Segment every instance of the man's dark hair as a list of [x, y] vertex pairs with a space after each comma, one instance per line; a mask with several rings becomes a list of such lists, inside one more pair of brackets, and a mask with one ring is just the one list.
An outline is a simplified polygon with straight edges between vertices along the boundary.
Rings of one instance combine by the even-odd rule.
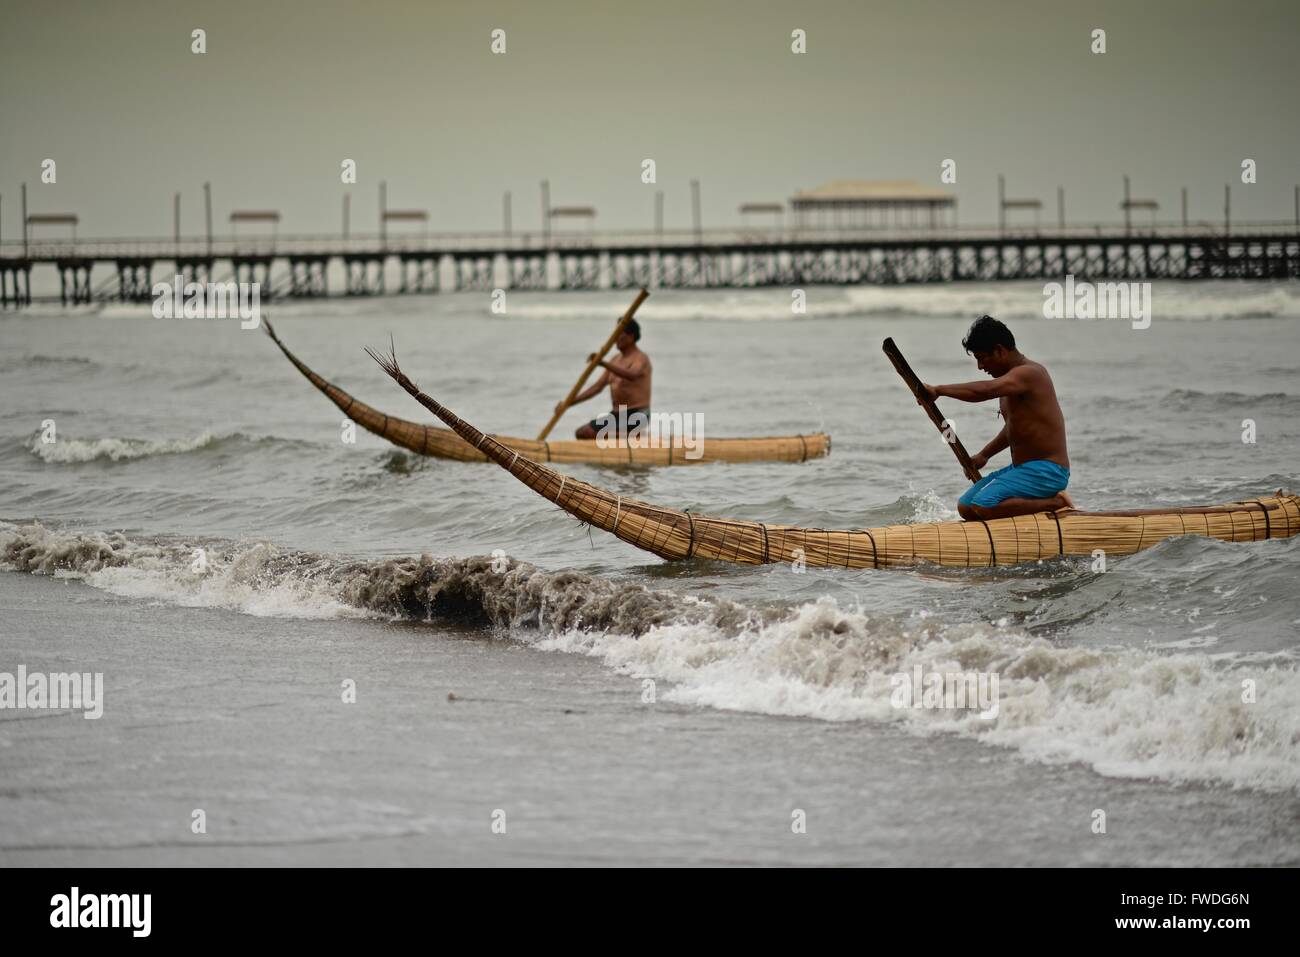
[[633, 336], [634, 341], [639, 341], [641, 334], [641, 330], [638, 322], [634, 319], [630, 319], [625, 326], [625, 331]]
[[1012, 351], [1016, 349], [1014, 336], [1005, 324], [990, 316], [985, 315], [974, 321], [961, 344], [968, 353], [991, 353], [999, 344]]

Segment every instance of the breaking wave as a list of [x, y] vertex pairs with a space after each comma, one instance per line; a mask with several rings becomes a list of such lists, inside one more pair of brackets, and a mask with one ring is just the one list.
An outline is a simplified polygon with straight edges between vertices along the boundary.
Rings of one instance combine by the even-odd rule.
[[38, 433], [28, 443], [28, 451], [50, 464], [68, 464], [83, 463], [103, 459], [114, 461], [134, 460], [154, 456], [186, 453], [207, 447], [221, 439], [209, 431], [190, 438], [167, 440], [152, 440], [125, 438], [72, 439], [60, 438], [51, 443], [44, 443]]
[[[851, 287], [808, 286], [805, 312], [793, 318], [829, 318], [875, 316], [972, 317], [987, 313], [1006, 320], [1043, 319], [1044, 281], [1028, 281], [882, 286], [865, 284]], [[1152, 289], [1153, 317], [1156, 321], [1300, 318], [1300, 289], [1288, 283], [1180, 282], [1156, 280]], [[692, 292], [658, 289], [653, 308], [654, 320], [791, 320], [791, 298], [788, 288], [718, 291], [704, 299]], [[532, 319], [587, 317], [603, 319], [627, 306], [617, 294], [591, 293], [560, 303], [523, 297], [512, 301], [511, 315]]]
[[17, 443], [27, 452], [52, 465], [72, 465], [97, 461], [124, 462], [160, 456], [168, 456], [249, 446], [264, 450], [304, 450], [315, 446], [310, 440], [267, 435], [259, 436], [238, 432], [219, 434], [206, 431], [191, 437], [155, 440], [132, 438], [107, 437], [82, 439], [67, 438], [60, 434], [54, 443], [43, 443], [40, 429]]
[[[1283, 790], [1300, 789], [1300, 669], [1278, 660], [1247, 662], [1180, 649], [1175, 653], [1063, 645], [1004, 622], [949, 622], [923, 611], [904, 616], [879, 615], [826, 598], [789, 608], [754, 608], [726, 600], [709, 600], [573, 572], [552, 572], [506, 558], [433, 559], [429, 555], [374, 561], [350, 561], [256, 544], [134, 541], [120, 534], [81, 534], [31, 526], [0, 525], [0, 568], [76, 578], [112, 594], [268, 616], [324, 618], [373, 616], [421, 621], [453, 621], [481, 625], [543, 650], [591, 655], [621, 673], [669, 683], [661, 698], [684, 705], [833, 721], [890, 722], [916, 734], [955, 733], [1016, 751], [1031, 761], [1084, 763], [1102, 774]], [[895, 708], [893, 674], [994, 673], [999, 679], [996, 717], [981, 717], [974, 711]]]

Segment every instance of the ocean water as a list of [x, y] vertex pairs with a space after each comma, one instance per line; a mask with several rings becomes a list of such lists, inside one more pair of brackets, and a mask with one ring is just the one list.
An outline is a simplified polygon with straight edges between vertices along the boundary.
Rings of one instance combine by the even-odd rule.
[[[0, 316], [0, 670], [103, 671], [105, 717], [0, 711], [0, 861], [15, 863], [671, 863], [1244, 864], [1300, 862], [1300, 538], [1244, 545], [1178, 538], [1099, 570], [1084, 558], [997, 569], [824, 570], [664, 562], [570, 518], [495, 466], [421, 459], [364, 432], [347, 444], [341, 414], [288, 364], [266, 336], [227, 320], [153, 320], [144, 306]], [[807, 314], [791, 315], [789, 291], [655, 292], [640, 312], [660, 411], [703, 414], [707, 437], [830, 431], [833, 453], [822, 461], [646, 469], [566, 468], [567, 473], [634, 498], [719, 515], [837, 528], [951, 519], [965, 480], [879, 348], [891, 335], [927, 382], [979, 378], [959, 342], [969, 319], [987, 311], [1009, 322], [1024, 351], [1051, 369], [1067, 419], [1076, 501], [1093, 508], [1215, 503], [1300, 487], [1300, 290], [1293, 284], [1155, 284], [1153, 324], [1043, 320], [1041, 284], [1008, 283], [924, 288], [809, 289]], [[361, 350], [394, 342], [403, 368], [423, 389], [481, 428], [533, 436], [630, 298], [620, 293], [510, 295], [504, 317], [475, 294], [276, 305], [269, 310], [284, 341], [308, 365], [371, 405], [406, 419], [429, 418]], [[997, 673], [999, 714], [892, 707], [891, 675], [915, 670]], [[1000, 425], [991, 407], [941, 402], [968, 448], [979, 449]], [[605, 409], [596, 399], [563, 419], [558, 434]], [[197, 808], [208, 813], [208, 834], [190, 828]]]

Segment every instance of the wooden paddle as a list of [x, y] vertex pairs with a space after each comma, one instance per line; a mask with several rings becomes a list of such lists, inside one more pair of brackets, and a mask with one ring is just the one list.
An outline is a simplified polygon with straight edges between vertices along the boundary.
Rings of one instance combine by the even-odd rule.
[[555, 412], [550, 420], [538, 436], [538, 441], [543, 441], [572, 403], [594, 369], [614, 345], [626, 326], [633, 318], [636, 311], [649, 294], [647, 290], [643, 288], [629, 308], [622, 317], [611, 334], [602, 347], [588, 363], [582, 374], [568, 394], [559, 410]]
[[966, 476], [973, 483], [981, 480], [981, 474], [972, 464], [969, 454], [949, 424], [945, 426], [945, 420], [939, 411], [936, 404], [926, 392], [921, 381], [913, 371], [891, 338], [885, 338], [882, 348], [926, 412], [931, 420], [948, 441]]

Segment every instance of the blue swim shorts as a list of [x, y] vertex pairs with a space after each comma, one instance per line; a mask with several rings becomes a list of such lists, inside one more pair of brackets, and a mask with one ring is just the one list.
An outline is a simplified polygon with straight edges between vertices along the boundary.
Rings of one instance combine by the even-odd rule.
[[962, 495], [959, 500], [959, 504], [989, 508], [1013, 498], [1043, 499], [1052, 497], [1068, 486], [1070, 470], [1050, 460], [1035, 460], [1016, 465], [1010, 465], [985, 476]]

